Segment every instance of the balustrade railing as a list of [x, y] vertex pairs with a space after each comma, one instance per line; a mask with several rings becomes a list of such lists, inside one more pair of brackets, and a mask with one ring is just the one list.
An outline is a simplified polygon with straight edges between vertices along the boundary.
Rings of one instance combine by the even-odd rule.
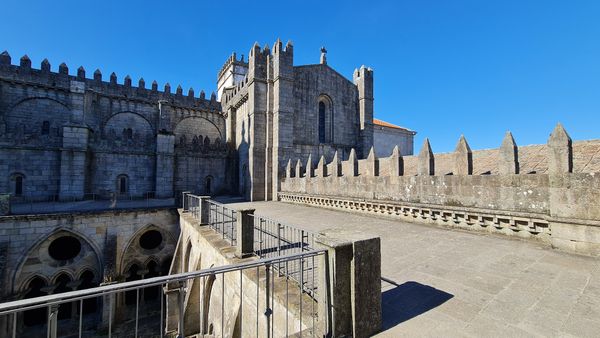
[[[317, 336], [317, 321], [330, 319], [327, 315], [317, 319], [318, 310], [314, 301], [308, 302], [303, 297], [303, 292], [290, 292], [294, 286], [286, 276], [279, 276], [273, 271], [274, 267], [295, 264], [301, 266], [324, 255], [326, 251], [313, 250], [279, 257], [261, 259], [243, 263], [128, 282], [118, 283], [82, 290], [8, 302], [0, 304], [0, 322], [7, 330], [7, 337], [13, 338], [27, 336], [31, 328], [23, 324], [24, 314], [28, 311], [39, 309], [46, 313], [45, 324], [44, 335], [50, 338], [67, 335], [81, 337], [89, 334], [89, 330], [84, 332], [83, 320], [84, 316], [83, 305], [91, 299], [97, 299], [105, 308], [98, 312], [104, 314], [102, 323], [94, 334], [110, 337], [119, 336], [137, 337], [141, 335], [161, 337], [174, 334], [183, 337], [186, 331], [183, 313], [189, 310], [192, 286], [194, 282], [200, 283], [204, 291], [196, 293], [198, 310], [199, 335], [224, 336], [226, 307], [239, 307], [239, 332], [252, 332], [261, 336], [274, 337], [276, 332], [286, 336], [292, 335]], [[160, 322], [154, 333], [140, 326], [141, 315], [148, 310], [140, 307], [141, 294], [148, 289], [160, 287]], [[117, 299], [122, 299], [127, 294], [135, 294], [135, 316], [125, 321], [115, 319]], [[69, 319], [61, 319], [62, 304], [70, 304], [80, 309], [75, 318]], [[221, 332], [213, 332], [207, 321], [209, 312], [216, 315], [210, 319], [220, 318]], [[214, 292], [209, 296], [204, 286], [209, 285], [217, 285], [219, 301], [213, 302]], [[167, 303], [171, 306], [176, 306], [174, 310], [169, 310], [169, 314], [178, 314], [174, 319], [166, 316]], [[244, 297], [256, 297], [256, 300], [240, 304]], [[169, 330], [168, 321], [175, 321], [175, 330]], [[294, 314], [289, 310], [292, 303], [298, 311]], [[219, 305], [218, 309], [208, 308], [206, 304]], [[278, 318], [285, 319], [274, 321], [275, 315], [279, 310], [286, 313], [277, 313]], [[78, 328], [70, 332], [65, 332], [64, 328]], [[275, 292], [278, 293], [277, 301], [279, 305], [275, 306]], [[247, 331], [243, 328], [252, 325]], [[205, 297], [211, 297], [208, 303]], [[166, 297], [173, 294], [173, 299]], [[243, 313], [251, 310], [251, 314]], [[330, 327], [325, 323], [322, 327]], [[318, 277], [313, 273], [313, 279]], [[124, 330], [122, 325], [128, 325]]]

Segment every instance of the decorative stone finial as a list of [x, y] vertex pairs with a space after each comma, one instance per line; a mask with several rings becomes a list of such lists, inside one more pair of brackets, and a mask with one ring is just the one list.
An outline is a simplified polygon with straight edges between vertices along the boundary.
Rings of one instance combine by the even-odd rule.
[[330, 163], [331, 167], [330, 169], [334, 177], [338, 177], [342, 176], [341, 169], [341, 162], [339, 158], [338, 151], [336, 150], [333, 157], [331, 164]]
[[20, 67], [25, 68], [31, 68], [31, 62], [30, 58], [26, 55], [23, 55], [20, 59]]
[[157, 91], [158, 89], [158, 84], [156, 80], [153, 80], [152, 84], [151, 85], [151, 90], [153, 91]]
[[473, 171], [473, 167], [472, 152], [470, 147], [468, 144], [464, 135], [461, 135], [457, 145], [455, 149], [454, 156], [454, 169], [453, 173], [456, 175], [472, 175]]
[[292, 176], [292, 168], [291, 159], [288, 159], [288, 161], [286, 167], [286, 178], [291, 178]]
[[94, 72], [93, 76], [95, 81], [100, 82], [102, 81], [102, 74], [100, 70], [98, 69], [97, 68]]
[[46, 72], [46, 73], [50, 72], [51, 65], [50, 64], [47, 58], [41, 62], [40, 68], [42, 72]]
[[59, 74], [66, 75], [68, 75], [68, 68], [66, 64], [66, 62], [65, 64], [64, 62], [59, 65]]
[[499, 149], [499, 158], [498, 169], [500, 174], [518, 174], [519, 172], [518, 152], [518, 148], [511, 132], [507, 131], [504, 137], [501, 145]]
[[427, 137], [418, 155], [418, 176], [427, 176], [434, 175], [435, 173], [434, 157], [430, 143]]
[[405, 173], [403, 171], [404, 169], [403, 158], [400, 154], [399, 148], [397, 144], [393, 150], [391, 155], [389, 159], [390, 163], [390, 176], [401, 176]]
[[83, 66], [80, 66], [77, 70], [77, 78], [80, 80], [84, 80], [85, 78], [85, 70]]
[[145, 80], [142, 78], [140, 78], [138, 82], [138, 88], [141, 89], [145, 89]]
[[0, 65], [10, 65], [11, 63], [11, 57], [9, 53], [5, 50], [0, 55]]
[[320, 177], [326, 177], [327, 175], [327, 167], [324, 155], [321, 155], [319, 162], [318, 162], [315, 174], [315, 176]]
[[572, 140], [562, 125], [563, 124], [558, 123], [550, 136], [548, 143], [548, 169], [551, 174], [569, 173], [573, 172]]
[[117, 76], [115, 72], [112, 72], [110, 76], [110, 84], [115, 85], [117, 84]]
[[308, 178], [314, 177], [313, 176], [313, 169], [312, 154], [309, 154], [306, 165], [305, 177]]
[[124, 77], [124, 85], [127, 87], [131, 87], [132, 83], [131, 77], [129, 75], [126, 75], [125, 79]]
[[295, 177], [297, 178], [301, 178], [302, 176], [302, 165], [300, 159], [298, 159], [296, 163], [295, 172]]

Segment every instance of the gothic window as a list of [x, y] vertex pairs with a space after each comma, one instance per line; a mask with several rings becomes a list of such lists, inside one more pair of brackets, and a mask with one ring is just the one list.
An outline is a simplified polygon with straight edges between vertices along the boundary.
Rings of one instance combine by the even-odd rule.
[[117, 179], [117, 190], [119, 194], [126, 194], [129, 192], [128, 185], [128, 179], [126, 175], [119, 175]]
[[323, 95], [319, 97], [318, 106], [318, 114], [317, 118], [318, 126], [318, 143], [333, 143], [333, 108], [331, 100], [327, 95]]
[[49, 121], [43, 121], [42, 126], [41, 134], [44, 135], [48, 135], [50, 131], [50, 125]]
[[205, 180], [205, 189], [204, 189], [206, 194], [211, 194], [212, 190], [212, 178], [211, 176], [207, 176]]
[[23, 196], [24, 188], [24, 176], [21, 174], [15, 174], [14, 177], [14, 192], [13, 190], [14, 196]]
[[324, 143], [326, 142], [325, 133], [326, 129], [325, 124], [325, 120], [326, 108], [325, 104], [323, 101], [319, 102], [319, 106], [318, 123], [319, 123], [318, 127], [319, 139], [319, 143]]

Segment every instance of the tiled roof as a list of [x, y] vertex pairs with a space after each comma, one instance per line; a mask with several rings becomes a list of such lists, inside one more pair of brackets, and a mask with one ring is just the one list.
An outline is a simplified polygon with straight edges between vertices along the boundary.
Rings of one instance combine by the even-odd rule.
[[409, 129], [395, 125], [379, 119], [373, 118], [373, 124], [377, 126], [388, 127], [388, 128], [399, 129], [403, 130], [410, 131]]

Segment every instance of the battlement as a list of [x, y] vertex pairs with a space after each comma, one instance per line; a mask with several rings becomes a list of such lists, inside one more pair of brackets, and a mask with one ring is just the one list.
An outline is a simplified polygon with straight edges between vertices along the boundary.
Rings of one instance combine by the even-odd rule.
[[235, 65], [244, 67], [248, 68], [248, 62], [244, 61], [244, 55], [242, 54], [238, 60], [237, 58], [237, 54], [234, 52], [225, 62], [218, 73], [217, 80], [221, 79], [221, 78], [225, 73], [230, 66]]
[[181, 84], [177, 87], [175, 93], [171, 93], [171, 85], [167, 82], [161, 92], [158, 88], [158, 83], [153, 81], [150, 88], [146, 88], [146, 84], [143, 78], [139, 79], [137, 86], [133, 86], [131, 77], [126, 75], [121, 85], [117, 81], [117, 76], [114, 72], [110, 74], [108, 83], [102, 79], [102, 73], [98, 68], [94, 72], [92, 78], [86, 78], [86, 71], [83, 67], [79, 67], [75, 75], [70, 75], [68, 67], [65, 63], [61, 63], [58, 68], [58, 72], [52, 72], [50, 62], [46, 58], [41, 62], [40, 69], [32, 68], [31, 61], [27, 55], [21, 56], [19, 65], [13, 65], [9, 53], [5, 50], [0, 56], [0, 80], [31, 83], [43, 86], [53, 87], [65, 90], [71, 90], [71, 81], [84, 82], [86, 90], [106, 95], [119, 96], [131, 99], [149, 100], [153, 101], [164, 100], [176, 105], [195, 107], [212, 110], [220, 110], [220, 104], [217, 100], [214, 91], [208, 100], [203, 89], [196, 98], [194, 88], [190, 88], [185, 96]]
[[418, 155], [408, 156], [400, 156], [398, 148], [394, 148], [390, 157], [380, 158], [375, 157], [374, 147], [370, 149], [369, 156], [365, 159], [358, 159], [353, 148], [347, 160], [341, 160], [336, 153], [328, 164], [322, 156], [314, 173], [312, 169], [315, 165], [310, 156], [304, 165], [300, 159], [294, 162], [289, 158], [286, 178], [298, 177], [355, 176], [454, 176], [501, 175], [523, 175], [557, 173], [600, 173], [600, 140], [572, 142], [562, 125], [558, 124], [545, 145], [530, 145], [518, 147], [511, 133], [507, 132], [499, 148], [472, 151], [464, 135], [460, 137], [454, 152], [435, 154], [428, 139], [426, 139]]

